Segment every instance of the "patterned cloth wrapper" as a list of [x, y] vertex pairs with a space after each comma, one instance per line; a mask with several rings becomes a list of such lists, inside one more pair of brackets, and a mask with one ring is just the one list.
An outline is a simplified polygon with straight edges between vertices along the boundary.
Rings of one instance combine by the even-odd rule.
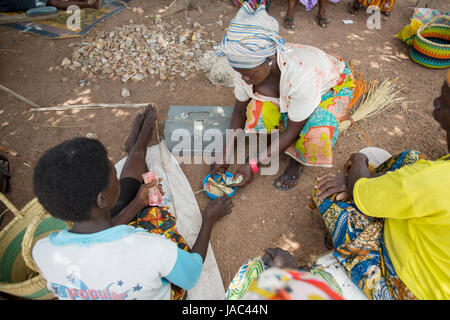
[[265, 265], [261, 257], [256, 257], [245, 262], [233, 279], [230, 284], [226, 294], [226, 300], [325, 300], [343, 300], [341, 295], [342, 291], [335, 280], [330, 274], [323, 270], [319, 270], [306, 272], [291, 269], [269, 268]]
[[[306, 11], [310, 11], [318, 2], [318, 0], [299, 0], [299, 2], [305, 6]], [[337, 3], [341, 0], [328, 0], [334, 3]]]
[[[261, 5], [264, 4], [268, 7], [270, 6], [271, 0], [230, 0], [234, 6], [240, 8], [244, 2], [248, 2], [252, 8], [256, 8]], [[318, 1], [319, 0], [299, 0], [299, 2], [305, 6], [306, 11], [310, 11], [311, 9], [317, 5]], [[341, 0], [328, 0], [334, 3], [337, 3]]]
[[[152, 233], [165, 236], [168, 239], [176, 243], [179, 248], [189, 252], [190, 249], [183, 237], [178, 232], [176, 228], [175, 219], [170, 213], [167, 205], [162, 207], [147, 207], [143, 209], [137, 214], [136, 219], [128, 224], [131, 226], [142, 228]], [[171, 300], [181, 300], [186, 299], [187, 291], [173, 284], [171, 286]]]
[[358, 0], [358, 2], [362, 5], [366, 7], [373, 6], [377, 6], [382, 12], [387, 13], [391, 11], [394, 6], [395, 2], [395, 0]]
[[262, 272], [268, 268], [266, 264], [263, 261], [261, 256], [260, 256], [247, 260], [240, 268], [231, 282], [226, 293], [225, 300], [237, 300], [241, 299], [243, 294], [247, 291], [250, 284], [253, 280], [258, 278]]
[[[347, 64], [337, 85], [324, 94], [319, 105], [308, 119], [300, 133], [298, 140], [285, 151], [285, 153], [306, 166], [311, 166], [332, 167], [333, 163], [332, 153], [332, 149], [338, 137], [339, 133], [338, 127], [340, 122], [344, 119], [345, 113], [352, 98], [355, 86], [352, 73]], [[264, 102], [253, 99], [249, 104], [247, 108], [247, 120], [244, 128], [245, 132], [250, 133], [254, 132], [270, 134], [273, 129], [285, 130], [288, 123], [288, 113], [279, 113], [279, 106], [273, 102], [267, 101]]]
[[[332, 238], [335, 249], [334, 255], [344, 268], [347, 274], [354, 284], [358, 286], [370, 299], [379, 300], [402, 300], [417, 299], [400, 279], [396, 273], [385, 246], [383, 234], [384, 228], [384, 219], [370, 217], [361, 213], [353, 201], [335, 201], [335, 195], [322, 200], [317, 197], [314, 190], [310, 207], [318, 209]], [[393, 171], [405, 166], [413, 164], [420, 159], [426, 159], [425, 155], [419, 152], [407, 150], [387, 160], [375, 169], [374, 174], [384, 172]]]
[[252, 9], [255, 9], [262, 5], [268, 6], [271, 2], [271, 0], [230, 0], [231, 3], [236, 7], [241, 8], [244, 2], [247, 2]]

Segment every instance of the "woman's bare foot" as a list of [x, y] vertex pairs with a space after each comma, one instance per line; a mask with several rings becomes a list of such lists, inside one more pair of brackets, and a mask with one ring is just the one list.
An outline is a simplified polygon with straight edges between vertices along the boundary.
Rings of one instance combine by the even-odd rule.
[[[142, 181], [142, 173], [149, 171], [146, 160], [147, 149], [152, 137], [152, 133], [156, 118], [156, 110], [151, 104], [145, 108], [145, 110], [137, 116], [138, 119], [142, 117], [140, 128], [133, 144], [129, 149], [128, 155], [121, 173], [120, 178], [129, 177]], [[133, 126], [134, 128], [139, 127], [139, 121], [135, 120]]]
[[88, 4], [92, 6], [92, 8], [97, 9], [97, 10], [102, 8], [102, 0], [87, 0]]
[[133, 120], [130, 131], [125, 140], [122, 146], [122, 150], [128, 153], [132, 150], [131, 149], [135, 143], [140, 131], [144, 118], [145, 114], [145, 110], [141, 110], [136, 116]]
[[144, 114], [144, 118], [138, 135], [136, 141], [134, 145], [134, 147], [140, 148], [144, 150], [146, 150], [147, 146], [149, 145], [156, 118], [156, 109], [151, 105], [150, 105], [145, 108]]

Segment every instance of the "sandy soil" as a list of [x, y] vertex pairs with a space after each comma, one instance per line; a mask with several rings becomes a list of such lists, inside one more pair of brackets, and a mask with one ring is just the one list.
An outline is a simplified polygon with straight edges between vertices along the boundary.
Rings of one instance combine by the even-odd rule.
[[[378, 116], [361, 121], [359, 125], [374, 145], [393, 153], [409, 148], [423, 151], [433, 159], [447, 152], [443, 132], [431, 117], [432, 101], [438, 95], [446, 71], [429, 69], [412, 62], [408, 49], [394, 35], [409, 22], [415, 0], [398, 0], [390, 18], [382, 17], [381, 30], [369, 30], [366, 26], [367, 13], [362, 12], [357, 16], [351, 16], [346, 9], [346, 0], [335, 5], [329, 4], [327, 13], [332, 25], [326, 29], [319, 28], [314, 18], [317, 8], [307, 12], [299, 5], [295, 12], [296, 30], [279, 29], [287, 41], [312, 45], [351, 61], [366, 77], [375, 79], [396, 78], [402, 94], [411, 104], [395, 104]], [[297, 187], [287, 192], [277, 191], [272, 186], [273, 181], [284, 169], [288, 160], [283, 155], [279, 172], [277, 176], [257, 176], [252, 184], [241, 190], [233, 197], [234, 212], [215, 226], [211, 241], [225, 287], [245, 260], [261, 254], [265, 248], [279, 246], [290, 251], [299, 264], [307, 263], [315, 256], [327, 251], [324, 242], [326, 227], [317, 212], [310, 211], [307, 206], [315, 178], [323, 174], [336, 171], [342, 167], [350, 154], [367, 146], [353, 126], [337, 140], [334, 150], [334, 169], [306, 168]], [[50, 40], [21, 33], [6, 27], [0, 27], [0, 83], [42, 106], [93, 102], [114, 103], [138, 103], [151, 101], [157, 103], [159, 119], [164, 119], [170, 105], [234, 105], [233, 88], [216, 87], [202, 74], [188, 81], [178, 79], [176, 89], [170, 92], [168, 81], [157, 87], [151, 78], [127, 86], [133, 95], [125, 99], [120, 94], [123, 85], [120, 81], [100, 80], [82, 89], [78, 84], [79, 80], [72, 71], [58, 68], [63, 58], [71, 55], [69, 44], [83, 39]], [[0, 91], [0, 146], [13, 149], [20, 154], [35, 160], [47, 149], [67, 139], [93, 132], [107, 147], [111, 158], [115, 163], [125, 156], [119, 147], [127, 134], [136, 111], [118, 110], [81, 111], [76, 113], [62, 112], [29, 112], [29, 106], [6, 93]], [[210, 5], [198, 10], [183, 12], [171, 17], [174, 24], [186, 24], [185, 14], [204, 25], [210, 24], [218, 42], [223, 35], [225, 27], [238, 10], [224, 1], [209, 1]], [[34, 197], [31, 184], [33, 168], [25, 165], [23, 159], [11, 156], [12, 191], [7, 197], [20, 209]], [[147, 14], [155, 14], [169, 4], [170, 0], [154, 1], [132, 0], [130, 7], [142, 7], [146, 15], [142, 16], [129, 9], [98, 25], [93, 31], [110, 29], [130, 22], [150, 24]], [[195, 192], [201, 188], [201, 180], [210, 171], [207, 165], [183, 165], [181, 165]], [[286, 0], [274, 0], [271, 14], [281, 23], [287, 4]], [[204, 209], [208, 201], [206, 194], [198, 193], [197, 198], [200, 208]], [[436, 9], [450, 10], [447, 0], [439, 0]], [[341, 19], [353, 19], [355, 24], [345, 25]], [[2, 227], [11, 219], [10, 215], [5, 214]], [[224, 26], [215, 23], [222, 13]], [[97, 92], [93, 90], [94, 85], [101, 87]], [[158, 131], [163, 135], [163, 126]]]

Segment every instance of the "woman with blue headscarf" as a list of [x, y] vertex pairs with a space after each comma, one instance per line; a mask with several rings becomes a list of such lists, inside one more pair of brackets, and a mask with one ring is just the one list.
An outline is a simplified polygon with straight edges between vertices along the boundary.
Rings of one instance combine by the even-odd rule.
[[[295, 186], [305, 166], [332, 167], [332, 148], [337, 138], [339, 122], [344, 118], [355, 87], [350, 70], [342, 59], [326, 53], [315, 47], [304, 45], [287, 44], [279, 34], [279, 27], [277, 21], [268, 15], [263, 4], [254, 9], [246, 1], [231, 22], [221, 43], [215, 47], [218, 55], [225, 55], [236, 72], [234, 92], [236, 100], [230, 126], [233, 130], [244, 129], [246, 133], [271, 134], [273, 130], [279, 130], [279, 153], [284, 153], [292, 157], [284, 173], [273, 182], [276, 189], [287, 190]], [[261, 163], [268, 163], [273, 154], [269, 149], [259, 154], [259, 159], [251, 157], [246, 164], [239, 167], [236, 174], [242, 175], [243, 181], [237, 185], [242, 187], [251, 181]], [[223, 163], [216, 163], [211, 166], [211, 174], [222, 173], [228, 168], [227, 152], [223, 152]]]

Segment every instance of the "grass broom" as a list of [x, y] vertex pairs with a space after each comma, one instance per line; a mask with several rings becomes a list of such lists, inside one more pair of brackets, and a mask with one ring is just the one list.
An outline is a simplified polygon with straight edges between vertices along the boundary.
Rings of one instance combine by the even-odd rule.
[[[347, 110], [346, 114], [349, 119], [341, 122], [339, 128], [340, 135], [341, 134], [346, 131], [352, 123], [360, 132], [361, 130], [356, 126], [356, 122], [378, 114], [396, 102], [403, 101], [405, 97], [398, 97], [400, 90], [397, 90], [394, 85], [395, 79], [392, 80], [385, 80], [382, 82], [376, 81], [372, 81], [367, 84], [367, 91], [362, 98], [359, 105], [351, 116], [350, 115]], [[370, 147], [371, 145], [370, 141], [364, 133], [362, 134]]]

